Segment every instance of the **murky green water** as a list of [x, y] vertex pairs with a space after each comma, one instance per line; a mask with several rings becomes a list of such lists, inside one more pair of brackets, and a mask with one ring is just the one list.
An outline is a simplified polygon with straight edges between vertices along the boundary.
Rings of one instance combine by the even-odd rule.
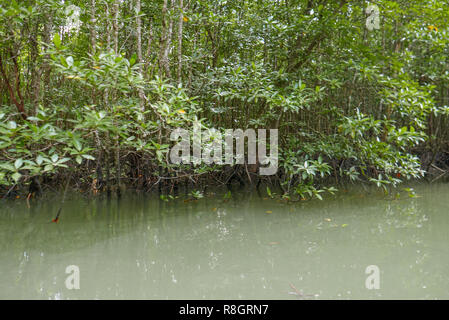
[[[0, 298], [63, 299], [145, 298], [150, 299], [298, 299], [290, 285], [307, 294], [316, 295], [307, 299], [398, 298], [449, 298], [449, 184], [415, 186], [419, 198], [408, 198], [405, 193], [399, 200], [388, 200], [379, 193], [356, 188], [327, 200], [289, 204], [259, 197], [256, 193], [234, 192], [231, 200], [224, 202], [221, 195], [208, 196], [198, 201], [185, 203], [181, 198], [168, 203], [143, 195], [132, 194], [124, 196], [121, 200], [88, 199], [71, 195], [64, 205], [59, 224], [49, 223], [60, 205], [57, 199], [32, 203], [29, 209], [24, 201], [0, 202]], [[374, 264], [380, 269], [380, 289], [367, 290], [365, 268]], [[80, 290], [66, 288], [66, 268], [74, 264], [80, 269]]]

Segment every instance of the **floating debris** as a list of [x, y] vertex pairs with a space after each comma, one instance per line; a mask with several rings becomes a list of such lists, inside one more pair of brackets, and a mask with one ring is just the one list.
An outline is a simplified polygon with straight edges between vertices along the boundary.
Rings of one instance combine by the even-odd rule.
[[317, 297], [320, 295], [316, 294], [305, 294], [301, 291], [297, 289], [294, 285], [290, 283], [290, 287], [294, 290], [293, 292], [289, 291], [288, 294], [298, 296], [296, 297], [302, 298], [313, 297]]

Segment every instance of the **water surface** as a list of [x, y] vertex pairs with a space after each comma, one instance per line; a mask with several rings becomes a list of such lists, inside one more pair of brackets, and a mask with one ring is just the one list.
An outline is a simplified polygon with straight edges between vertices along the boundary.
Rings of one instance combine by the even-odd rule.
[[[64, 204], [59, 223], [50, 223], [61, 203], [56, 195], [47, 200], [31, 201], [29, 209], [24, 200], [0, 202], [0, 298], [37, 299], [340, 299], [449, 299], [449, 184], [423, 184], [414, 187], [419, 197], [410, 199], [405, 192], [399, 199], [387, 198], [377, 191], [354, 187], [321, 201], [303, 201], [291, 204], [259, 196], [256, 192], [234, 191], [231, 199], [224, 201], [220, 191], [197, 201], [184, 202], [185, 195], [168, 203], [146, 194], [127, 193], [122, 199], [88, 198], [71, 194]], [[367, 290], [365, 269], [370, 265], [377, 265], [380, 271], [380, 290]], [[66, 269], [70, 265], [77, 265], [80, 271], [80, 290], [66, 289]], [[293, 294], [292, 285], [300, 292], [314, 296], [300, 297]]]

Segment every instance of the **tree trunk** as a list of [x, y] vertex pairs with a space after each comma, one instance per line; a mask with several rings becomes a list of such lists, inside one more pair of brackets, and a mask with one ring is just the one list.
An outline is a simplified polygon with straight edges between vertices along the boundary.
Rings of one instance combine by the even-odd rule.
[[[141, 19], [140, 14], [141, 6], [141, 2], [140, 0], [136, 0], [136, 4], [135, 8], [136, 14], [136, 36], [137, 52], [138, 62], [141, 63], [143, 62], [142, 51], [142, 45], [141, 26]], [[142, 72], [142, 67], [140, 67], [140, 71]]]
[[[137, 56], [139, 65], [139, 69], [141, 76], [143, 72], [142, 63], [143, 63], [142, 50], [141, 28], [141, 19], [140, 15], [141, 7], [141, 2], [140, 0], [136, 0], [136, 4], [135, 8], [136, 14], [136, 26]], [[140, 105], [143, 112], [144, 109], [144, 93], [143, 91], [140, 87], [138, 90], [140, 101]]]
[[[21, 93], [20, 76], [20, 71], [18, 63], [16, 58], [17, 54], [13, 53], [12, 49], [10, 49], [11, 60], [13, 61], [14, 65], [15, 88], [12, 85], [8, 76], [6, 69], [7, 63], [3, 64], [2, 57], [0, 53], [0, 71], [4, 81], [8, 89], [9, 94], [11, 102], [16, 106], [18, 111], [22, 118], [26, 120], [27, 117], [24, 106], [24, 101]], [[14, 88], [16, 92], [14, 92]], [[17, 98], [16, 96], [17, 92]]]
[[[50, 82], [51, 66], [49, 62], [50, 60], [50, 55], [46, 53], [43, 65], [43, 75], [44, 73], [43, 79], [44, 83], [43, 90], [43, 101], [44, 105], [49, 103]], [[53, 12], [49, 12], [46, 16], [46, 21], [47, 21], [44, 25], [44, 31], [43, 38], [46, 48], [51, 46], [51, 35], [53, 31]]]
[[151, 61], [150, 57], [151, 53], [151, 48], [153, 35], [152, 28], [152, 22], [150, 19], [149, 28], [148, 41], [144, 67], [144, 74], [147, 74], [149, 66], [150, 61]]
[[115, 0], [114, 5], [114, 17], [113, 21], [114, 39], [114, 51], [117, 56], [118, 52], [118, 24], [119, 6], [119, 0]]
[[183, 0], [179, 0], [179, 8], [180, 12], [178, 28], [178, 66], [177, 75], [178, 83], [181, 83], [182, 81], [182, 46], [183, 26], [183, 22], [184, 18], [183, 11]]
[[96, 12], [95, 7], [96, 9], [96, 0], [91, 0], [90, 17], [90, 34], [91, 52], [92, 56], [94, 56], [96, 52], [96, 33], [95, 29], [96, 17], [95, 19]]
[[[159, 57], [160, 71], [160, 75], [165, 74], [166, 77], [170, 77], [170, 72], [168, 56], [169, 54], [173, 28], [173, 19], [170, 18], [170, 20], [167, 24], [167, 13], [168, 7], [167, 0], [164, 0], [162, 12], [162, 28], [160, 50]], [[172, 9], [174, 5], [174, 0], [171, 5]]]

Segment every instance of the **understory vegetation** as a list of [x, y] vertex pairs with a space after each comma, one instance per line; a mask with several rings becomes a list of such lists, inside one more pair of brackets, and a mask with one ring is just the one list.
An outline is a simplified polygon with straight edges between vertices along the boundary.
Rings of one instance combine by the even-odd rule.
[[[38, 194], [68, 184], [77, 189], [97, 193], [118, 191], [126, 188], [171, 193], [181, 186], [201, 190], [204, 186], [242, 184], [276, 186], [285, 200], [320, 198], [328, 192], [334, 193], [341, 182], [374, 184], [386, 190], [408, 179], [420, 179], [431, 173], [444, 174], [449, 166], [448, 122], [449, 78], [449, 1], [400, 0], [396, 1], [302, 0], [156, 0], [0, 0], [0, 188], [3, 194]], [[275, 176], [259, 176], [257, 165], [175, 165], [169, 162], [170, 132], [178, 127], [192, 131], [195, 122], [200, 122], [203, 129], [279, 129], [279, 168]]]

